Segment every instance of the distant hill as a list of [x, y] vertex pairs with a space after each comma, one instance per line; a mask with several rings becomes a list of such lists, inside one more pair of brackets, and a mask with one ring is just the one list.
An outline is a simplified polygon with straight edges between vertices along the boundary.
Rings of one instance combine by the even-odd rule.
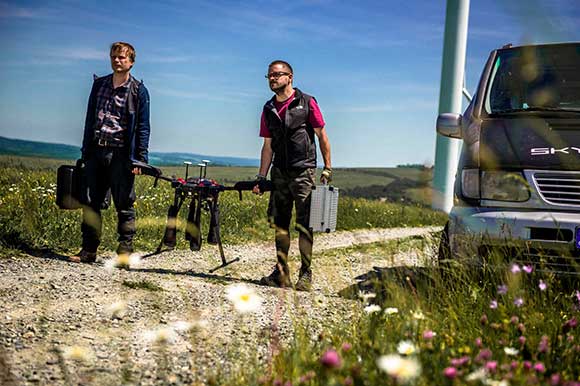
[[[59, 159], [69, 159], [74, 160], [80, 158], [80, 147], [69, 145], [16, 139], [12, 139], [0, 136], [0, 154], [33, 157], [37, 157]], [[198, 163], [205, 159], [211, 160], [213, 165], [230, 166], [259, 166], [259, 159], [233, 157], [203, 155], [191, 153], [174, 153], [150, 152], [149, 157], [149, 162], [154, 165], [161, 166], [180, 165], [185, 161], [190, 161], [194, 163]]]

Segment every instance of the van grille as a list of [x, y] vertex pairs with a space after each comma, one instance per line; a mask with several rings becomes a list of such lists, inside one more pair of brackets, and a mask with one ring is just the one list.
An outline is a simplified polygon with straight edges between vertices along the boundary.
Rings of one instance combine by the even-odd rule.
[[555, 205], [560, 205], [580, 207], [580, 172], [536, 172], [534, 175], [534, 181], [541, 196], [547, 203]]

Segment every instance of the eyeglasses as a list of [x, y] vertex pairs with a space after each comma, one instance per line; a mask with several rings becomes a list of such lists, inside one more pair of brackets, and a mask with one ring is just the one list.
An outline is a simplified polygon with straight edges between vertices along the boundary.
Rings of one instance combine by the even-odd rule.
[[286, 75], [290, 75], [290, 73], [286, 72], [271, 72], [273, 73], [266, 74], [265, 77], [266, 79], [273, 78], [277, 79], [281, 77], [282, 76]]

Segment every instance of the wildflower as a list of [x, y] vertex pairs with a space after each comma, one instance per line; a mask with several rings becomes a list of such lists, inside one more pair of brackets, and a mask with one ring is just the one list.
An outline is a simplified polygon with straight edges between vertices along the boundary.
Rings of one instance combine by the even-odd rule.
[[384, 310], [384, 313], [388, 315], [397, 314], [399, 312], [397, 308], [393, 307], [389, 307]]
[[454, 379], [458, 374], [458, 372], [456, 368], [454, 367], [446, 367], [443, 371], [443, 375], [446, 377], [450, 379]]
[[547, 287], [546, 283], [542, 280], [540, 278], [538, 286], [541, 291], [544, 291], [548, 288]]
[[492, 355], [492, 354], [491, 350], [486, 348], [487, 349], [481, 349], [479, 353], [476, 358], [476, 361], [481, 362], [491, 359]]
[[437, 334], [431, 330], [427, 330], [423, 332], [423, 339], [426, 340], [430, 340], [434, 338]]
[[572, 318], [565, 322], [563, 326], [562, 327], [563, 331], [566, 332], [577, 327], [578, 326], [578, 322], [576, 318], [577, 317], [572, 317]]
[[543, 363], [539, 362], [538, 361], [535, 365], [534, 363], [534, 367], [533, 367], [536, 372], [543, 373], [547, 370], [546, 369]]
[[129, 269], [137, 267], [141, 264], [141, 257], [137, 254], [133, 253], [131, 254], [124, 254], [116, 255], [111, 259], [106, 260], [104, 265], [106, 270], [111, 271], [115, 268], [120, 268]]
[[348, 376], [344, 379], [343, 384], [343, 385], [348, 386], [352, 386], [354, 383], [354, 381], [352, 377]]
[[497, 361], [488, 361], [485, 365], [485, 369], [489, 372], [491, 373], [495, 373], [497, 370]]
[[421, 372], [421, 364], [414, 358], [406, 358], [393, 354], [391, 355], [386, 355], [382, 356], [377, 359], [377, 366], [386, 373], [397, 380], [398, 382], [403, 384], [411, 381], [419, 376]]
[[497, 309], [498, 305], [498, 304], [497, 300], [493, 299], [495, 300], [491, 300], [489, 307], [491, 309]]
[[471, 382], [479, 381], [483, 381], [486, 377], [487, 373], [484, 368], [479, 368], [465, 377], [466, 381]]
[[321, 356], [320, 361], [322, 365], [328, 368], [339, 368], [341, 365], [341, 359], [338, 353], [333, 349], [329, 349]]
[[526, 370], [530, 370], [532, 367], [532, 363], [529, 361], [524, 361], [523, 364], [523, 368]]
[[503, 284], [497, 287], [497, 290], [498, 294], [503, 295], [507, 294], [508, 290], [508, 289], [507, 285]]
[[524, 336], [520, 336], [518, 339], [519, 343], [523, 346], [526, 342], [526, 337]]
[[519, 351], [517, 349], [510, 347], [504, 347], [504, 351], [506, 355], [511, 356], [515, 356], [519, 354]]
[[377, 305], [373, 304], [365, 307], [364, 310], [367, 314], [371, 314], [376, 313], [381, 311], [381, 307]]
[[516, 324], [519, 322], [519, 318], [518, 317], [514, 315], [514, 316], [511, 317], [510, 322], [510, 323], [515, 325]]
[[533, 266], [531, 265], [523, 265], [523, 267], [522, 268], [525, 273], [529, 274], [533, 272]]
[[258, 310], [261, 306], [262, 302], [262, 298], [255, 293], [253, 289], [244, 284], [234, 284], [226, 287], [226, 298], [233, 303], [234, 309], [238, 312], [242, 314], [253, 312]]
[[470, 357], [468, 356], [464, 356], [460, 358], [452, 358], [450, 361], [451, 365], [454, 367], [461, 367], [469, 363], [470, 359]]
[[511, 267], [510, 271], [514, 274], [520, 273], [521, 271], [521, 269], [519, 265], [517, 264], [513, 264]]
[[524, 302], [523, 298], [519, 297], [515, 299], [514, 300], [514, 305], [518, 306], [516, 307], [521, 307], [524, 303]]
[[70, 360], [82, 362], [86, 362], [90, 361], [93, 357], [92, 351], [86, 347], [78, 346], [70, 346], [72, 347], [67, 347], [63, 349], [62, 354], [64, 359], [68, 359]]
[[559, 385], [561, 381], [561, 376], [557, 373], [553, 374], [552, 375], [550, 378], [550, 385], [555, 386]]
[[175, 330], [171, 328], [163, 327], [164, 328], [159, 328], [155, 330], [151, 330], [144, 332], [144, 339], [152, 343], [163, 344], [171, 344], [175, 342], [176, 338]]
[[398, 353], [402, 355], [410, 355], [414, 354], [417, 350], [417, 349], [414, 344], [410, 341], [402, 341], [398, 343], [397, 349]]
[[548, 336], [544, 335], [543, 337], [542, 335], [540, 342], [538, 346], [538, 352], [541, 353], [545, 353], [549, 351], [549, 340]]
[[575, 297], [577, 302], [580, 304], [580, 291], [578, 290], [576, 290], [574, 294]]
[[127, 310], [127, 306], [126, 302], [122, 301], [117, 301], [109, 306], [107, 309], [107, 313], [109, 314], [112, 319], [122, 319], [126, 314]]
[[476, 338], [474, 342], [477, 347], [481, 347], [482, 345], [482, 340], [479, 336], [478, 338]]
[[425, 318], [424, 314], [419, 310], [412, 312], [412, 317], [417, 320], [424, 320]]
[[349, 343], [346, 342], [342, 344], [341, 348], [343, 352], [348, 352], [352, 349], [352, 345]]

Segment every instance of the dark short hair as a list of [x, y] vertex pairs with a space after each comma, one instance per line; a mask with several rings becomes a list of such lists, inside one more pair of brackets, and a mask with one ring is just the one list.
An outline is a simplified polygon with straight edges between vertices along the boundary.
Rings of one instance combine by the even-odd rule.
[[126, 50], [127, 56], [131, 61], [134, 64], [136, 55], [134, 47], [130, 44], [125, 42], [116, 42], [111, 45], [110, 51], [110, 55], [119, 50]]
[[275, 60], [269, 64], [268, 68], [272, 67], [272, 66], [277, 64], [282, 65], [288, 68], [291, 74], [292, 73], [293, 75], [293, 70], [291, 65], [287, 62], [282, 60]]

